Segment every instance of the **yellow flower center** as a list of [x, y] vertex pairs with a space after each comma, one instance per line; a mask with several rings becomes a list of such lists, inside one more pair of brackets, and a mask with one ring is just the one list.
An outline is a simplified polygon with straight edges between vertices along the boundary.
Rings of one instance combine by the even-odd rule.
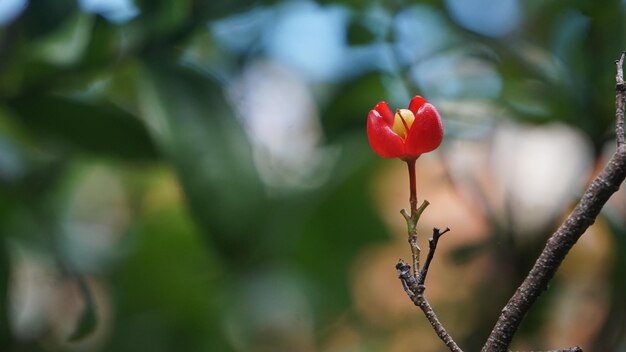
[[406, 139], [408, 131], [411, 127], [415, 119], [414, 114], [410, 110], [406, 109], [398, 109], [394, 117], [394, 121], [392, 129], [395, 133], [401, 137], [401, 138]]

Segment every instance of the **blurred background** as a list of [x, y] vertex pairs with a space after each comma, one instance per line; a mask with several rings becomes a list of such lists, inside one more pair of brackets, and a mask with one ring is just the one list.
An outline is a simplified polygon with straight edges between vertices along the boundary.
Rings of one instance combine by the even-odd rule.
[[[614, 149], [615, 60], [626, 47], [626, 1], [453, 0], [416, 2], [397, 0], [271, 1], [267, 0], [0, 0], [0, 351], [17, 351], [427, 351], [445, 350], [421, 312], [408, 300], [395, 274], [395, 262], [411, 257], [400, 209], [408, 206], [408, 180], [404, 162], [378, 158], [369, 147], [365, 132], [367, 112], [382, 99], [393, 108], [405, 108], [413, 95], [423, 95], [439, 109], [446, 129], [442, 147], [418, 160], [418, 195], [431, 203], [420, 223], [422, 249], [434, 226], [453, 229], [442, 240], [427, 283], [427, 295], [448, 330], [466, 351], [479, 351], [508, 298], [526, 274], [546, 240], [571, 209], [589, 181]], [[626, 351], [626, 192], [623, 185], [591, 229], [583, 236], [523, 324], [514, 341], [514, 350], [546, 350], [580, 345], [586, 351]]]

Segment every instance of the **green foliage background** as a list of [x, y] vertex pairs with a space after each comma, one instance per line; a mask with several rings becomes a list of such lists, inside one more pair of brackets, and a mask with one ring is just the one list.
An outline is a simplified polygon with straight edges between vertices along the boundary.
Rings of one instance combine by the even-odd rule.
[[[612, 63], [626, 46], [623, 1], [519, 1], [523, 21], [512, 32], [492, 37], [467, 28], [449, 13], [450, 1], [322, 1], [311, 4], [320, 9], [340, 8], [347, 14], [342, 41], [347, 49], [380, 45], [392, 56], [397, 55], [396, 16], [414, 8], [427, 9], [448, 31], [444, 39], [422, 57], [362, 68], [354, 73], [310, 81], [324, 136], [319, 145], [334, 151], [322, 171], [312, 171], [310, 185], [298, 188], [266, 184], [255, 167], [253, 145], [227, 94], [228, 86], [249, 64], [269, 56], [262, 39], [250, 38], [248, 50], [230, 50], [211, 28], [218, 23], [260, 10], [274, 11], [273, 16], [290, 16], [283, 9], [290, 1], [198, 0], [134, 1], [139, 15], [121, 24], [82, 9], [75, 0], [31, 1], [23, 12], [0, 28], [0, 337], [0, 351], [322, 351], [338, 320], [352, 321], [367, 338], [358, 350], [383, 351], [394, 329], [367, 326], [352, 309], [351, 272], [356, 255], [367, 246], [391, 240], [371, 197], [372, 175], [391, 161], [379, 160], [368, 147], [365, 132], [366, 113], [381, 99], [402, 107], [410, 96], [422, 92], [430, 99], [462, 102], [446, 112], [446, 144], [492, 122], [463, 118], [462, 103], [479, 97], [519, 120], [539, 124], [561, 121], [581, 129], [592, 142], [596, 159], [612, 136], [614, 71]], [[412, 79], [411, 66], [436, 56], [476, 60], [496, 70], [502, 87], [494, 97], [472, 88], [472, 72], [452, 72], [438, 83], [461, 81], [461, 91], [447, 94], [443, 88], [430, 90]], [[607, 276], [613, 294], [607, 299], [612, 307], [590, 351], [624, 350], [624, 262], [626, 227], [623, 218], [608, 219], [618, 255]], [[515, 262], [517, 275], [509, 277], [491, 276], [505, 287], [514, 287], [533, 259], [541, 243], [526, 248], [502, 241], [486, 250], [506, 253], [498, 260]], [[476, 351], [491, 327], [501, 306], [493, 304], [480, 322], [467, 327], [460, 344]], [[15, 306], [37, 305], [28, 290], [43, 292], [43, 301], [53, 296], [70, 297], [49, 303], [58, 309], [27, 318], [20, 329]], [[27, 289], [17, 289], [24, 263], [32, 263], [45, 273]], [[539, 305], [521, 336], [544, 346], [532, 339], [549, 307]], [[505, 227], [494, 231], [493, 237], [511, 230]], [[461, 248], [457, 255], [469, 254], [474, 248]], [[235, 32], [229, 40], [246, 40]]]

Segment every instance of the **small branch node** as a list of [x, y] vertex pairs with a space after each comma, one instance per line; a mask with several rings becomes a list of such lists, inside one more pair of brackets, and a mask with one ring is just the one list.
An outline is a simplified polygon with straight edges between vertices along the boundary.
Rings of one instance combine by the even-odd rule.
[[405, 276], [406, 274], [410, 272], [410, 266], [405, 262], [401, 259], [400, 259], [396, 265], [396, 269], [398, 274], [398, 277], [401, 278]]
[[429, 205], [430, 204], [428, 200], [423, 200], [422, 204], [417, 209], [414, 215], [414, 220], [416, 224], [424, 211]]
[[624, 59], [626, 55], [626, 52], [622, 52], [619, 59], [615, 60], [616, 68], [616, 80], [617, 84], [624, 83], [623, 69], [623, 65]]
[[407, 282], [401, 278], [401, 280], [403, 287], [404, 290], [407, 294], [412, 301], [414, 296], [415, 297], [416, 295], [409, 287]]
[[400, 212], [407, 222], [407, 223], [410, 222], [411, 218], [406, 209], [402, 209]]

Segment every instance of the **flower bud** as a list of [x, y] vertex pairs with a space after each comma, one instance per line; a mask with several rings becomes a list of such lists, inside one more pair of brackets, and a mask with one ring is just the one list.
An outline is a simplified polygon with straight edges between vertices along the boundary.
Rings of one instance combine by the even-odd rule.
[[432, 151], [441, 144], [443, 137], [443, 126], [439, 114], [433, 105], [420, 96], [415, 96], [410, 103], [408, 109], [398, 109], [394, 115], [385, 102], [380, 102], [369, 112], [367, 124], [367, 132], [370, 145], [376, 153], [385, 158], [399, 158], [406, 161], [417, 159], [421, 154]]

